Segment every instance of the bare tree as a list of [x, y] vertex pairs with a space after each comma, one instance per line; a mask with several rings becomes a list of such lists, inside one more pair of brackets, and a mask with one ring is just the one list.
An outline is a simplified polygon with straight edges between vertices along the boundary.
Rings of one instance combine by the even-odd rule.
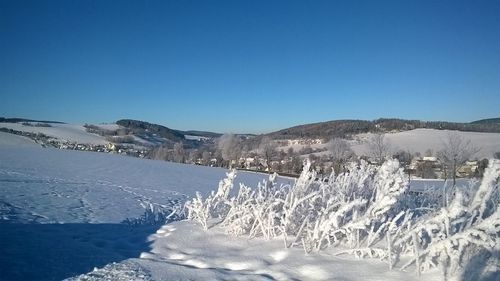
[[439, 158], [445, 166], [445, 173], [448, 178], [450, 172], [453, 180], [453, 187], [456, 183], [456, 174], [458, 167], [474, 156], [480, 149], [476, 147], [472, 144], [470, 140], [465, 140], [462, 136], [455, 132], [448, 134], [442, 145], [442, 149], [438, 153]]
[[382, 164], [387, 156], [390, 154], [391, 146], [389, 142], [385, 139], [385, 135], [381, 133], [377, 133], [372, 135], [368, 141], [368, 145], [370, 156], [374, 158], [377, 162], [377, 163]]
[[297, 153], [293, 153], [290, 157], [289, 155], [289, 161], [286, 162], [284, 166], [284, 169], [289, 173], [298, 174], [301, 172], [302, 168], [303, 161]]
[[180, 142], [178, 142], [174, 144], [173, 151], [173, 160], [176, 162], [180, 163], [184, 163], [185, 161], [185, 152], [183, 146], [184, 145]]
[[271, 169], [271, 162], [272, 158], [276, 155], [277, 151], [276, 152], [277, 145], [273, 140], [267, 137], [264, 137], [261, 141], [259, 148], [263, 157], [265, 160], [268, 168]]
[[205, 150], [202, 154], [202, 159], [203, 165], [208, 165], [210, 164], [211, 156], [210, 152], [206, 151]]
[[231, 167], [233, 160], [238, 160], [242, 152], [242, 148], [241, 139], [233, 134], [224, 134], [219, 138], [218, 143], [218, 149], [221, 153], [222, 158], [226, 163], [228, 167]]
[[165, 146], [158, 146], [151, 150], [150, 154], [150, 158], [154, 160], [167, 160], [168, 156], [168, 148]]
[[201, 151], [200, 151], [197, 149], [192, 149], [189, 151], [188, 158], [188, 163], [197, 163], [199, 158], [201, 158]]
[[335, 138], [327, 143], [327, 148], [333, 161], [334, 169], [338, 172], [340, 171], [340, 167], [344, 165], [348, 160], [352, 158], [355, 154], [351, 148], [347, 141], [339, 138]]
[[394, 153], [393, 158], [397, 159], [400, 163], [405, 169], [405, 171], [408, 175], [408, 182], [412, 181], [411, 180], [411, 174], [415, 172], [415, 171], [416, 170], [411, 168], [412, 156], [413, 158], [412, 153], [408, 150], [409, 151], [402, 150], [398, 150], [398, 151]]

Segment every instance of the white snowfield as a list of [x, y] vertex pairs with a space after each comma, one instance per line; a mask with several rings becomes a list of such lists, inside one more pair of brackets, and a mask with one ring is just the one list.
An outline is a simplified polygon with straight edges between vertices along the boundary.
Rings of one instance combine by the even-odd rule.
[[21, 123], [0, 123], [0, 128], [6, 128], [15, 130], [20, 131], [36, 133], [42, 133], [48, 136], [61, 140], [72, 142], [76, 142], [82, 144], [87, 144], [104, 145], [108, 143], [104, 137], [94, 134], [88, 133], [83, 125], [67, 124], [61, 124], [51, 123], [50, 126], [52, 127], [46, 127], [26, 126]]
[[34, 141], [29, 138], [12, 134], [3, 132], [0, 132], [0, 146], [7, 146], [28, 147], [40, 147], [40, 145], [36, 144]]
[[[393, 151], [402, 150], [413, 152], [411, 153], [419, 152], [423, 155], [430, 148], [434, 153], [442, 149], [444, 143], [450, 133], [457, 134], [465, 140], [470, 140], [475, 147], [479, 148], [479, 152], [474, 156], [479, 159], [488, 158], [492, 158], [495, 152], [500, 152], [500, 133], [488, 133], [468, 132], [428, 129], [417, 129], [413, 130], [395, 133], [384, 134], [386, 138], [392, 146]], [[368, 150], [366, 143], [358, 144], [353, 145], [353, 150], [359, 155], [366, 154]], [[362, 140], [365, 140], [370, 137], [370, 134], [361, 134], [357, 137]]]
[[[148, 238], [153, 242], [151, 251], [141, 253], [140, 259], [131, 259], [141, 266], [144, 272], [148, 272], [150, 280], [419, 280], [415, 274], [397, 270], [389, 271], [386, 264], [377, 260], [361, 260], [348, 256], [334, 256], [332, 251], [319, 254], [305, 255], [302, 249], [298, 248], [285, 249], [281, 240], [248, 239], [244, 237], [236, 237], [228, 236], [221, 228], [215, 227], [206, 232], [198, 226], [186, 221], [182, 221], [163, 226], [153, 235]], [[422, 280], [437, 280], [433, 274], [425, 274]]]
[[[120, 223], [127, 218], [139, 218], [145, 212], [141, 205], [158, 206], [174, 209], [182, 207], [185, 201], [200, 190], [205, 197], [210, 190], [216, 190], [220, 179], [225, 177], [225, 170], [221, 169], [148, 160], [109, 154], [41, 148], [22, 137], [0, 133], [0, 280], [60, 280], [66, 278], [73, 280], [441, 280], [441, 274], [436, 271], [425, 272], [420, 278], [413, 271], [389, 270], [386, 263], [373, 259], [358, 260], [349, 255], [335, 256], [330, 250], [314, 254], [305, 255], [301, 248], [284, 249], [282, 239], [268, 241], [260, 238], [232, 237], [227, 235], [217, 225], [205, 232], [199, 225], [186, 221], [173, 222], [162, 226], [132, 225]], [[249, 186], [256, 186], [265, 176], [260, 174], [239, 172], [235, 182], [243, 182]], [[290, 183], [285, 178], [280, 183]]]
[[[386, 140], [390, 143], [392, 152], [400, 150], [409, 151], [412, 153], [420, 152], [423, 156], [426, 151], [430, 149], [435, 153], [443, 148], [443, 145], [450, 133], [459, 134], [465, 141], [470, 140], [475, 147], [479, 148], [479, 152], [474, 157], [479, 159], [488, 158], [492, 158], [495, 152], [500, 152], [500, 133], [489, 133], [467, 132], [445, 130], [425, 129], [416, 129], [413, 130], [395, 133], [389, 133], [385, 134]], [[369, 155], [369, 151], [367, 143], [372, 133], [356, 135], [354, 141], [349, 141], [352, 149], [358, 156], [365, 155]], [[308, 145], [296, 145], [283, 146], [279, 148], [285, 150], [291, 147], [297, 152]], [[327, 147], [327, 144], [314, 144], [309, 146], [314, 149], [321, 149]], [[325, 155], [329, 152], [321, 152], [316, 154], [321, 155]]]

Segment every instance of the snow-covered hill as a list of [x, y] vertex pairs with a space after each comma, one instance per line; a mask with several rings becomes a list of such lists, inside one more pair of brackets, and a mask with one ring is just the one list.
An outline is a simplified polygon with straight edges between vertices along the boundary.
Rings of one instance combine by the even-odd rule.
[[[419, 152], [423, 154], [429, 149], [436, 152], [442, 149], [444, 143], [450, 133], [458, 134], [460, 136], [465, 140], [470, 140], [472, 144], [481, 149], [475, 156], [481, 159], [493, 157], [493, 154], [500, 151], [500, 133], [488, 133], [468, 132], [428, 129], [416, 129], [414, 130], [406, 131], [395, 133], [391, 133], [385, 134], [386, 138], [393, 147], [393, 150], [399, 150], [399, 149], [412, 152]], [[366, 143], [353, 144], [353, 150], [358, 154], [363, 154], [367, 152], [367, 148]], [[371, 134], [362, 134], [357, 136], [361, 140], [366, 140]]]
[[[386, 139], [390, 143], [392, 152], [399, 150], [409, 151], [412, 153], [420, 152], [423, 156], [426, 151], [430, 149], [435, 153], [441, 149], [449, 133], [457, 134], [465, 140], [470, 140], [472, 144], [481, 150], [474, 156], [480, 159], [485, 158], [492, 158], [495, 152], [500, 152], [500, 133], [490, 133], [468, 132], [428, 129], [416, 129], [412, 130], [385, 134]], [[354, 136], [354, 140], [349, 140], [352, 149], [358, 156], [363, 155], [368, 155], [368, 147], [367, 142], [372, 134], [368, 133], [366, 134], [359, 134]], [[314, 149], [326, 149], [326, 144], [322, 143], [310, 144], [312, 145], [296, 144], [292, 144], [279, 148], [285, 150], [291, 147], [296, 151], [300, 151], [303, 147], [309, 146]], [[328, 153], [326, 152], [320, 154]]]
[[74, 142], [84, 144], [104, 145], [108, 143], [104, 137], [94, 134], [88, 133], [83, 125], [50, 123], [50, 127], [30, 126], [23, 125], [22, 123], [0, 123], [0, 128], [5, 128], [14, 130], [19, 131], [35, 133], [41, 133], [59, 140], [62, 141]]

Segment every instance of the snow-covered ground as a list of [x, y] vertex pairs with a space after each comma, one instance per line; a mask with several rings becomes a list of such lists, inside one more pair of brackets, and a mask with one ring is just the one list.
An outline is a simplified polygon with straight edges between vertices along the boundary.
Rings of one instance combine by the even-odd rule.
[[26, 126], [21, 123], [0, 123], [0, 128], [4, 128], [27, 132], [36, 133], [42, 133], [48, 136], [64, 141], [75, 142], [83, 144], [87, 144], [104, 145], [108, 143], [104, 137], [94, 134], [88, 133], [83, 125], [67, 124], [63, 124], [51, 123], [49, 127]]
[[[485, 158], [492, 158], [494, 153], [500, 151], [500, 133], [488, 133], [468, 132], [428, 129], [416, 129], [414, 130], [388, 134], [385, 134], [386, 138], [391, 145], [393, 150], [403, 150], [413, 152], [411, 153], [419, 152], [423, 154], [429, 149], [435, 153], [440, 150], [441, 150], [447, 138], [450, 133], [455, 133], [462, 137], [465, 140], [470, 140], [473, 145], [481, 150], [474, 156], [480, 159]], [[368, 150], [366, 143], [362, 143], [353, 145], [353, 149], [358, 155], [365, 154]], [[362, 134], [357, 137], [362, 140], [369, 138], [370, 134]]]
[[[267, 241], [259, 238], [233, 237], [227, 235], [217, 225], [205, 233], [199, 225], [186, 221], [173, 222], [163, 226], [133, 225], [121, 223], [128, 218], [138, 218], [145, 213], [141, 203], [175, 209], [200, 190], [205, 197], [210, 190], [215, 190], [226, 171], [222, 169], [149, 160], [108, 154], [43, 148], [23, 137], [0, 133], [0, 280], [59, 280], [72, 277], [77, 280], [441, 280], [441, 275], [435, 271], [426, 272], [419, 279], [414, 271], [388, 270], [386, 263], [373, 259], [358, 260], [351, 256], [334, 256], [335, 249], [305, 256], [301, 248], [284, 249], [282, 239]], [[262, 174], [239, 172], [236, 181], [253, 187], [266, 176]], [[289, 179], [281, 179], [281, 183], [289, 183]]]
[[[428, 149], [435, 153], [443, 148], [443, 145], [447, 138], [448, 134], [455, 133], [462, 137], [465, 140], [470, 140], [475, 147], [479, 148], [479, 152], [474, 156], [479, 159], [488, 158], [492, 158], [495, 152], [500, 152], [500, 133], [488, 133], [468, 132], [428, 129], [416, 129], [414, 130], [385, 134], [386, 140], [390, 143], [392, 152], [399, 150], [409, 151], [412, 153], [420, 152], [423, 156]], [[371, 134], [360, 134], [355, 136], [355, 140], [350, 140], [349, 143], [354, 152], [358, 155], [368, 155], [369, 150], [367, 144]], [[314, 149], [323, 149], [328, 146], [325, 144], [318, 144], [306, 145], [295, 144], [278, 148], [285, 151], [290, 147], [297, 151], [308, 146]], [[325, 155], [329, 152], [326, 151], [315, 154], [320, 155]]]
[[[410, 182], [410, 190], [416, 192], [423, 192], [432, 191], [437, 192], [443, 190], [443, 188], [451, 188], [452, 182], [449, 178], [446, 182], [444, 179], [430, 179], [412, 178]], [[456, 185], [461, 187], [465, 187], [467, 188], [473, 186], [478, 186], [481, 180], [473, 178], [471, 179], [464, 178], [460, 178], [456, 180]]]
[[12, 146], [23, 147], [40, 147], [40, 145], [35, 143], [34, 141], [26, 137], [16, 135], [8, 133], [2, 132], [0, 132], [0, 146], [8, 147]]
[[205, 141], [210, 140], [210, 138], [206, 137], [199, 136], [189, 135], [185, 135], [185, 138], [188, 140]]
[[[251, 239], [229, 236], [221, 229], [216, 227], [205, 232], [198, 226], [186, 221], [182, 221], [163, 226], [153, 235], [148, 238], [152, 243], [150, 251], [141, 253], [140, 258], [127, 260], [141, 268], [142, 273], [150, 280], [420, 280], [413, 272], [409, 273], [396, 270], [389, 271], [385, 263], [375, 260], [359, 260], [350, 256], [334, 256], [332, 251], [319, 254], [307, 255], [299, 248], [284, 249], [282, 240], [275, 240]], [[118, 274], [124, 268], [117, 270], [101, 269], [81, 277], [80, 281], [94, 274]], [[439, 280], [434, 274], [425, 274], [422, 280]]]
[[[142, 251], [149, 251], [147, 237], [157, 229], [150, 226], [130, 226], [121, 222], [128, 218], [140, 218], [145, 211], [141, 203], [174, 208], [182, 206], [184, 201], [197, 191], [206, 192], [217, 187], [218, 181], [223, 178], [226, 171], [222, 169], [149, 160], [108, 154], [43, 148], [26, 138], [0, 132], [0, 250], [0, 280], [58, 280], [87, 272], [93, 268], [139, 256]], [[239, 173], [238, 180], [255, 184], [265, 177], [259, 174]]]
[[[225, 176], [225, 169], [174, 163], [99, 153], [43, 148], [35, 144], [28, 146], [29, 140], [22, 137], [1, 133], [0, 138], [0, 178], [2, 185], [0, 200], [14, 206], [17, 211], [8, 217], [4, 216], [3, 220], [11, 219], [19, 222], [18, 213], [33, 218], [21, 220], [25, 222], [60, 223], [82, 222], [103, 223], [118, 223], [127, 218], [136, 218], [144, 212], [140, 202], [149, 202], [161, 204], [172, 204], [194, 195], [196, 191], [206, 192], [217, 187], [218, 181]], [[254, 185], [266, 176], [254, 173], [240, 173], [238, 177], [239, 181]], [[8, 145], [15, 139], [19, 139], [20, 146]]]

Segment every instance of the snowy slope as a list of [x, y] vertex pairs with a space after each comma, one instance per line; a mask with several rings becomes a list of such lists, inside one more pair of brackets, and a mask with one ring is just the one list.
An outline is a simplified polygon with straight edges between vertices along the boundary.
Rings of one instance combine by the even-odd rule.
[[[140, 203], [149, 203], [171, 207], [182, 206], [184, 201], [197, 190], [206, 191], [214, 189], [226, 171], [222, 169], [178, 164], [108, 154], [44, 148], [35, 145], [31, 146], [26, 138], [2, 133], [0, 147], [0, 230], [0, 280], [59, 280], [93, 270], [93, 268], [139, 256], [141, 252], [148, 251], [149, 243], [147, 237], [157, 229], [150, 226], [130, 226], [121, 222], [128, 218], [138, 218], [145, 212]], [[255, 184], [262, 179], [264, 175], [240, 173], [238, 179]]]
[[50, 123], [51, 127], [46, 127], [26, 126], [19, 123], [0, 123], [0, 128], [6, 128], [21, 131], [36, 133], [42, 133], [49, 136], [62, 140], [84, 144], [98, 144], [103, 145], [108, 143], [104, 138], [104, 137], [86, 132], [85, 128], [81, 125], [67, 124], [51, 124]]
[[[0, 145], [0, 174], [2, 185], [0, 192], [0, 200], [16, 206], [17, 210], [24, 213], [29, 211], [37, 222], [50, 223], [84, 222], [117, 223], [127, 218], [140, 216], [143, 212], [140, 202], [148, 201], [160, 204], [166, 204], [193, 196], [196, 191], [210, 190], [216, 187], [220, 179], [224, 177], [226, 170], [217, 168], [189, 165], [135, 158], [110, 154], [32, 147], [17, 147]], [[266, 176], [253, 173], [240, 173], [237, 179], [250, 184], [255, 184]]]
[[[250, 240], [244, 237], [231, 237], [218, 228], [212, 229], [208, 232], [203, 231], [200, 227], [189, 222], [183, 221], [163, 226], [153, 235], [148, 238], [152, 242], [150, 251], [141, 253], [140, 259], [131, 259], [122, 264], [128, 270], [130, 262], [146, 274], [148, 280], [365, 280], [440, 280], [433, 274], [424, 274], [421, 279], [414, 274], [396, 270], [388, 272], [387, 265], [380, 261], [374, 260], [361, 260], [348, 256], [334, 256], [332, 252], [317, 254], [307, 255], [299, 248], [284, 249], [282, 240], [271, 241], [257, 238]], [[128, 271], [123, 268], [113, 271], [112, 267], [105, 269], [100, 269], [79, 278], [84, 280], [93, 274], [99, 273], [103, 276], [119, 276]]]
[[[411, 153], [419, 152], [423, 155], [429, 148], [435, 153], [441, 149], [449, 133], [455, 133], [459, 135], [465, 140], [470, 140], [473, 145], [481, 149], [475, 156], [480, 159], [485, 158], [491, 158], [495, 152], [500, 152], [500, 133], [488, 133], [468, 132], [428, 129], [416, 129], [414, 130], [385, 134], [386, 140], [391, 143], [391, 148], [394, 152], [398, 150], [403, 150], [413, 152]], [[350, 140], [351, 147], [357, 155], [367, 155], [368, 151], [367, 141], [371, 136], [370, 132], [367, 134], [361, 134], [354, 136], [355, 140]], [[295, 144], [278, 148], [285, 150], [292, 147], [296, 152], [307, 146]], [[314, 144], [309, 146], [314, 149], [326, 148], [326, 144]], [[327, 154], [329, 152], [321, 152], [317, 155]]]
[[32, 140], [26, 137], [16, 135], [8, 133], [2, 132], [0, 132], [0, 146], [7, 146], [36, 147], [41, 147]]
[[[436, 152], [442, 149], [443, 144], [450, 133], [455, 133], [459, 135], [465, 140], [470, 140], [473, 145], [480, 148], [480, 150], [475, 157], [482, 158], [491, 158], [495, 152], [500, 152], [500, 133], [494, 133], [462, 132], [457, 131], [426, 129], [416, 129], [414, 130], [395, 133], [390, 133], [385, 135], [387, 139], [393, 147], [393, 151], [400, 149], [413, 152], [419, 152], [423, 155], [426, 150], [430, 149]], [[359, 155], [367, 152], [368, 149], [365, 143], [353, 145], [353, 150]], [[358, 136], [361, 140], [365, 140], [370, 137], [370, 134], [362, 134]]]

